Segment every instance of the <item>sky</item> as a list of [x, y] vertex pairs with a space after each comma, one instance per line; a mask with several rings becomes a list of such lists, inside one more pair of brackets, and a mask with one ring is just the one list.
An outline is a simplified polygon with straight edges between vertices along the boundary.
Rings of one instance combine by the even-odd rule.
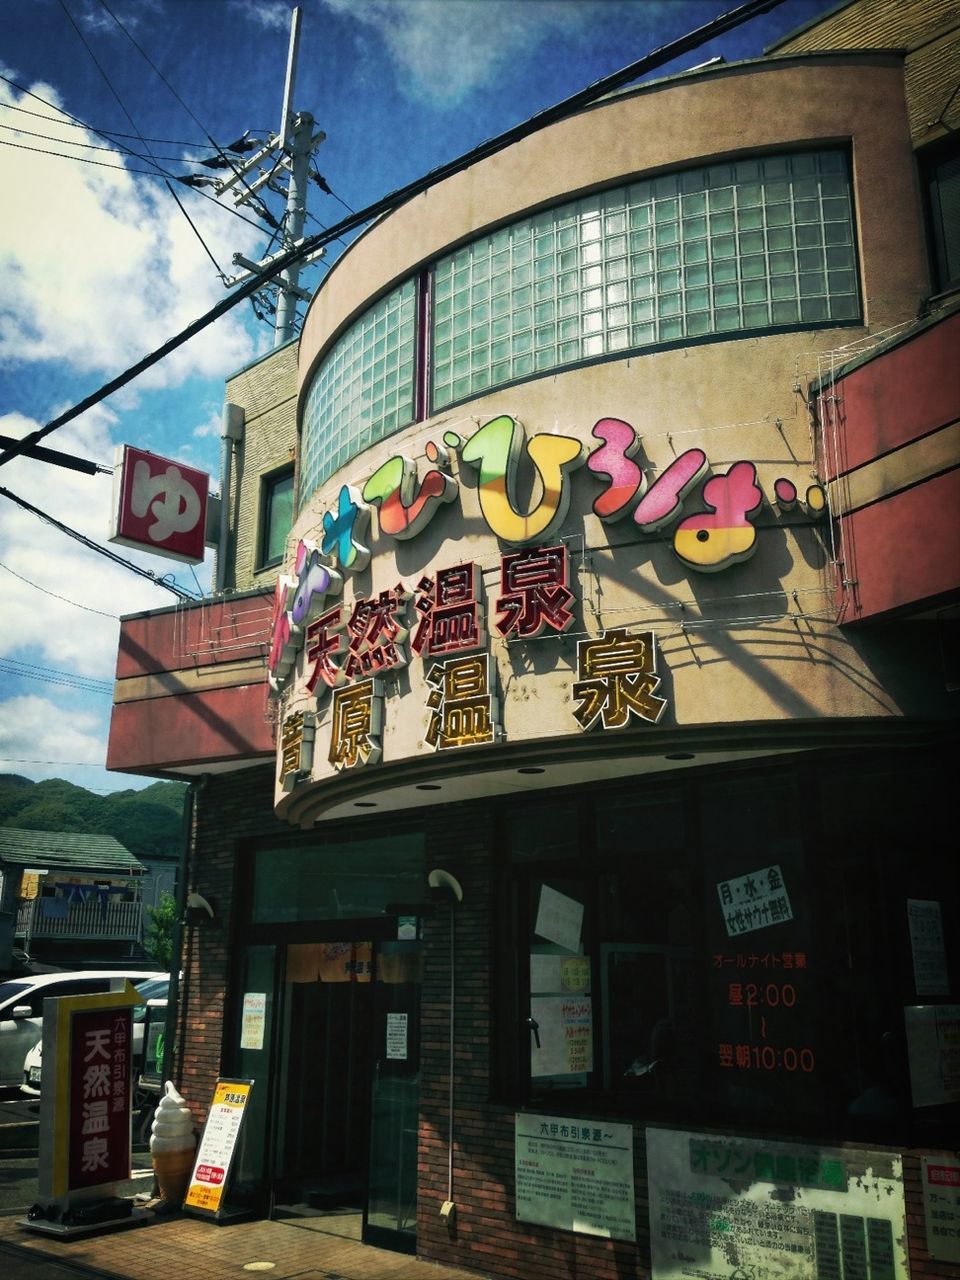
[[[271, 251], [270, 232], [250, 208], [170, 179], [172, 175], [219, 175], [198, 163], [244, 135], [263, 141], [279, 128], [293, 5], [282, 0], [6, 0], [0, 47], [0, 436], [19, 439], [83, 399], [221, 301], [238, 252], [254, 260]], [[311, 184], [307, 233], [315, 232], [736, 6], [736, 0], [304, 0], [293, 109], [310, 113], [326, 136], [315, 159], [332, 195]], [[64, 778], [99, 793], [144, 786], [152, 781], [103, 769], [121, 616], [176, 604], [170, 591], [96, 553], [0, 493], [0, 774]], [[44, 446], [96, 462], [105, 470], [94, 477], [19, 456], [0, 468], [0, 486], [88, 539], [196, 595], [210, 589], [214, 552], [196, 569], [108, 543], [114, 450], [126, 442], [209, 472], [218, 492], [219, 428], [225, 378], [273, 346], [273, 331], [246, 300], [115, 394], [47, 437]], [[834, 6], [836, 0], [785, 0], [778, 8], [653, 74], [672, 74], [720, 55], [728, 61], [760, 56], [766, 45]], [[300, 281], [316, 289], [343, 246], [337, 244]], [[267, 193], [267, 205], [278, 217], [283, 196]]]

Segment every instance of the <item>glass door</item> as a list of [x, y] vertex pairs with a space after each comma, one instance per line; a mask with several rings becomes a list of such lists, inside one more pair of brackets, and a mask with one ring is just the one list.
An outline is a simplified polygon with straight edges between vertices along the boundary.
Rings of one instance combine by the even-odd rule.
[[422, 974], [422, 949], [414, 922], [400, 929], [414, 936], [380, 943], [376, 950], [373, 998], [368, 1193], [362, 1233], [365, 1242], [403, 1251], [416, 1252], [417, 1156], [419, 1089], [420, 994]]
[[373, 941], [360, 938], [287, 944], [281, 997], [273, 1199], [273, 1217], [306, 1220], [301, 1223], [359, 1240], [367, 1177], [368, 1104], [371, 1082], [371, 1032], [373, 1021]]

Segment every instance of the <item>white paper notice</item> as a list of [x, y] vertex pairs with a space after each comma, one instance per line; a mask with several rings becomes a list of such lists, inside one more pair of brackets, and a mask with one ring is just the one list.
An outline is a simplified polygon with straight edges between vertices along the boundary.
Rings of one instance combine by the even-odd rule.
[[404, 1013], [387, 1013], [386, 1036], [386, 1056], [388, 1060], [406, 1060], [408, 1055], [408, 1015]]
[[938, 901], [917, 900], [907, 899], [907, 906], [914, 970], [916, 992], [918, 996], [950, 994], [940, 905]]
[[572, 952], [579, 951], [584, 910], [583, 904], [543, 884], [541, 891], [535, 927], [537, 935]]
[[629, 1125], [519, 1113], [515, 1117], [516, 1219], [601, 1237], [632, 1241], [636, 1239], [635, 1197], [633, 1171], [633, 1131]]
[[590, 984], [590, 959], [584, 956], [571, 957], [548, 954], [530, 953], [530, 990], [534, 993], [582, 992], [588, 989]]
[[580, 1074], [593, 1070], [593, 1038], [592, 1001], [590, 995], [571, 995], [567, 996], [540, 996], [531, 998], [531, 1017], [537, 1024], [536, 1035], [531, 1034], [531, 1075], [535, 1077]]
[[264, 1045], [266, 1000], [266, 993], [245, 993], [243, 998], [240, 1048], [244, 1050], [262, 1050]]

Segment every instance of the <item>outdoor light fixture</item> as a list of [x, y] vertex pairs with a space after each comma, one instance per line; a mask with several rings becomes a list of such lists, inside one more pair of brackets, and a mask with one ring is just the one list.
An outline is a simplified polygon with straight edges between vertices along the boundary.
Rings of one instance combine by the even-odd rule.
[[213, 920], [215, 915], [213, 906], [205, 897], [194, 891], [187, 893], [185, 917], [186, 924], [190, 926], [198, 926]]

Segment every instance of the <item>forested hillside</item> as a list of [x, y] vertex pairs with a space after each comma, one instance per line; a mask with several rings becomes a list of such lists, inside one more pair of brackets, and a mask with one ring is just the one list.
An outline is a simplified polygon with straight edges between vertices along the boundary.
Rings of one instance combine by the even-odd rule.
[[123, 790], [102, 797], [60, 778], [36, 782], [17, 775], [0, 774], [0, 826], [49, 831], [80, 832], [111, 835], [137, 857], [177, 854], [182, 840], [181, 823], [185, 785], [174, 782], [157, 782], [141, 790]]

